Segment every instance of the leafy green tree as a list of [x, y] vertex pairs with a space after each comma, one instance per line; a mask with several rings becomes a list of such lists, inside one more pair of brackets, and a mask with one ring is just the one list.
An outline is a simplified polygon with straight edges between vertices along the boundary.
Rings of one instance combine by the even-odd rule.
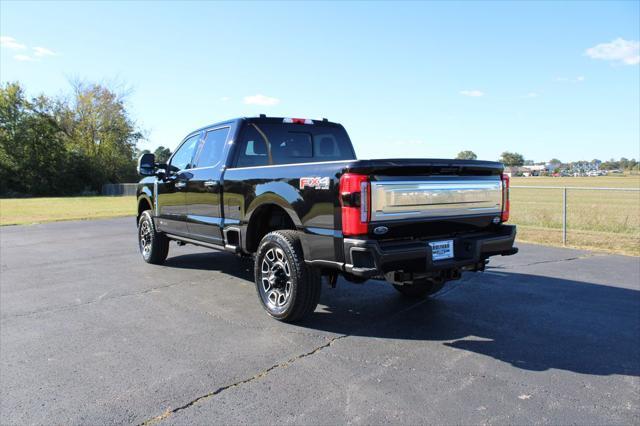
[[623, 157], [621, 157], [619, 161], [620, 167], [620, 168], [624, 170], [629, 168], [629, 161], [627, 158]]
[[44, 96], [40, 96], [30, 101], [26, 99], [23, 88], [17, 83], [9, 83], [0, 88], [0, 193], [16, 192], [41, 195], [56, 192], [64, 192], [65, 175], [68, 161], [68, 157], [64, 144], [64, 136], [55, 118], [56, 104]]
[[85, 159], [86, 184], [91, 190], [99, 191], [104, 183], [117, 183], [135, 180], [135, 147], [137, 142], [142, 139], [142, 135], [129, 116], [125, 108], [123, 96], [99, 84], [88, 84], [75, 82], [73, 86], [74, 94], [72, 101], [63, 107], [62, 118], [62, 126], [67, 136], [67, 147]]
[[151, 151], [147, 149], [141, 150], [140, 150], [136, 148], [135, 150], [134, 157], [134, 158], [137, 162], [137, 160], [141, 155], [151, 153]]
[[18, 193], [40, 195], [60, 195], [80, 192], [86, 190], [99, 191], [104, 183], [113, 183], [137, 180], [135, 169], [135, 145], [143, 136], [127, 113], [122, 96], [101, 85], [74, 84], [74, 95], [70, 101], [64, 98], [52, 98], [42, 95], [28, 100], [20, 83], [8, 83], [0, 86], [0, 194]]
[[159, 146], [154, 152], [156, 162], [159, 163], [166, 163], [172, 154], [169, 148], [166, 148], [162, 146]]
[[24, 126], [24, 121], [27, 115], [26, 108], [26, 102], [23, 89], [16, 83], [9, 83], [0, 87], [0, 193], [6, 193], [12, 190], [18, 190], [18, 185], [19, 181], [18, 176], [22, 156], [20, 146], [23, 138]]
[[464, 150], [466, 151], [462, 151], [457, 154], [456, 159], [469, 160], [476, 160], [477, 156], [474, 152], [469, 150]]
[[620, 163], [614, 159], [612, 158], [608, 161], [606, 161], [601, 164], [600, 169], [607, 170], [615, 170], [620, 168]]
[[524, 165], [524, 157], [520, 154], [506, 151], [501, 154], [499, 161], [503, 163], [504, 165], [509, 167], [520, 166]]

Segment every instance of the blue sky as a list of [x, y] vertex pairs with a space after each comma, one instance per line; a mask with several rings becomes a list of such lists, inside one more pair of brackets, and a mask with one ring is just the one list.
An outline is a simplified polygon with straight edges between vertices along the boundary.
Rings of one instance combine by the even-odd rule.
[[235, 3], [16, 2], [3, 0], [0, 4], [0, 81], [21, 81], [30, 93], [62, 94], [69, 91], [69, 78], [125, 83], [134, 90], [128, 99], [134, 118], [149, 136], [140, 147], [175, 146], [189, 130], [227, 118], [260, 114], [331, 119], [346, 125], [360, 158], [411, 157], [451, 157], [461, 150], [472, 149], [483, 159], [497, 159], [503, 150], [522, 152], [527, 159], [541, 161], [556, 157], [564, 161], [597, 158], [640, 157], [640, 71], [638, 45], [640, 38], [640, 2], [426, 2]]

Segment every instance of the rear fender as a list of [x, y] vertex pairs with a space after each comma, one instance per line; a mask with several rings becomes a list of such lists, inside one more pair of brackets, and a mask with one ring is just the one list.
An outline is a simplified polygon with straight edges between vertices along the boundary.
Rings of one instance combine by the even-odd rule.
[[[261, 209], [265, 207], [274, 206], [284, 211], [297, 230], [302, 229], [302, 223], [299, 216], [293, 208], [290, 201], [292, 197], [285, 198], [280, 194], [292, 195], [292, 188], [288, 185], [284, 184], [279, 188], [281, 192], [277, 193], [270, 191], [266, 191], [261, 194], [257, 195], [255, 199], [250, 204], [246, 214], [244, 223], [241, 229], [241, 235], [242, 247], [247, 251], [250, 244], [247, 240], [248, 235], [252, 232], [252, 226], [257, 226], [257, 220], [256, 213], [259, 213]], [[303, 251], [306, 253], [304, 241], [303, 242]], [[297, 199], [301, 200], [298, 195]], [[288, 192], [286, 188], [290, 188]]]
[[304, 202], [298, 191], [288, 184], [283, 182], [272, 182], [258, 185], [255, 187], [256, 195], [247, 209], [245, 219], [246, 223], [250, 222], [252, 216], [257, 209], [267, 204], [274, 204], [281, 208], [287, 213], [298, 230], [302, 227], [302, 223], [297, 213], [293, 207], [294, 203], [299, 202]]

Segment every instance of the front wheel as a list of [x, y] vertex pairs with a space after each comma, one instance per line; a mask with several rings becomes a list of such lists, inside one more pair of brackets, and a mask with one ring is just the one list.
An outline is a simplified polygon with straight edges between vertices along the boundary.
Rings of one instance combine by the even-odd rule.
[[162, 264], [166, 259], [168, 255], [169, 245], [169, 240], [164, 234], [157, 231], [154, 224], [153, 219], [149, 210], [145, 210], [141, 215], [138, 224], [138, 239], [140, 252], [145, 262], [153, 264]]
[[270, 316], [281, 321], [291, 322], [299, 320], [314, 311], [318, 303], [321, 289], [321, 281], [320, 276], [317, 272], [305, 264], [299, 235], [298, 231], [286, 230], [270, 232], [263, 238], [257, 250], [254, 269], [256, 288], [261, 304]]

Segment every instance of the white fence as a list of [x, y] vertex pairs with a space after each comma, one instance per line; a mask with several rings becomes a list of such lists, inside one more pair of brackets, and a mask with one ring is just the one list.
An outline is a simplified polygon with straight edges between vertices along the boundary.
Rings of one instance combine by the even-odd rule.
[[607, 191], [619, 191], [640, 192], [640, 189], [636, 188], [621, 188], [599, 187], [573, 187], [551, 186], [539, 186], [517, 185], [511, 185], [511, 188], [548, 189], [562, 190], [563, 194], [562, 207], [562, 241], [565, 246], [567, 242], [567, 194], [568, 190], [584, 190]]

